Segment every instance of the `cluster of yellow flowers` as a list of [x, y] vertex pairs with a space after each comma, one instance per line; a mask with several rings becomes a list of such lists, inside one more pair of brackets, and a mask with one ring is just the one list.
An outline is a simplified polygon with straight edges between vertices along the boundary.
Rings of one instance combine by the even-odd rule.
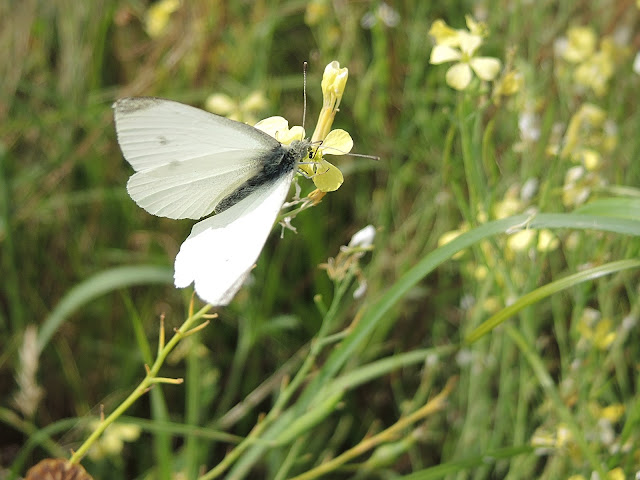
[[555, 45], [556, 53], [562, 61], [556, 64], [558, 74], [563, 82], [573, 84], [579, 92], [591, 90], [596, 96], [600, 97], [607, 93], [609, 82], [618, 67], [629, 55], [629, 49], [620, 42], [613, 36], [603, 36], [598, 49], [597, 33], [590, 27], [579, 26], [568, 29], [567, 36], [559, 39]]
[[150, 6], [146, 12], [144, 19], [145, 30], [150, 37], [155, 38], [161, 36], [165, 30], [169, 22], [171, 15], [179, 9], [181, 5], [180, 0], [160, 0]]
[[[324, 158], [325, 155], [342, 155], [350, 152], [353, 146], [353, 141], [349, 133], [341, 129], [330, 130], [341, 101], [348, 77], [348, 68], [341, 68], [337, 60], [326, 65], [321, 85], [323, 96], [323, 106], [311, 140], [313, 144], [313, 158], [299, 165], [300, 169], [311, 178], [319, 191], [323, 193], [334, 191], [340, 187], [344, 180], [340, 170]], [[255, 123], [254, 114], [264, 109], [268, 105], [262, 92], [256, 91], [243, 100], [235, 100], [225, 94], [219, 93], [210, 95], [206, 102], [206, 110], [240, 121], [252, 124], [257, 128], [272, 136], [285, 145], [297, 140], [303, 140], [306, 134], [302, 126], [289, 127], [288, 120], [279, 116], [270, 117]]]
[[567, 169], [563, 189], [563, 204], [568, 207], [574, 207], [583, 204], [590, 196], [593, 190], [606, 184], [600, 174], [603, 164], [603, 159], [612, 153], [618, 144], [618, 130], [616, 125], [608, 116], [604, 110], [594, 104], [584, 103], [571, 118], [564, 134], [553, 139], [546, 150], [549, 155], [557, 155], [562, 159], [566, 159], [575, 165]]

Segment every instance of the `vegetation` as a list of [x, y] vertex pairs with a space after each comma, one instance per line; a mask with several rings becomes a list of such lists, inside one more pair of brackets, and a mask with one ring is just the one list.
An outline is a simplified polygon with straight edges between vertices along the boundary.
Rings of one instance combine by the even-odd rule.
[[[71, 458], [96, 479], [135, 478], [315, 478], [632, 479], [640, 469], [639, 322], [640, 216], [640, 112], [635, 108], [640, 81], [638, 30], [640, 5], [632, 1], [553, 2], [543, 1], [376, 2], [280, 1], [237, 2], [104, 0], [96, 2], [11, 0], [0, 3], [0, 262], [0, 478], [16, 478], [45, 458]], [[337, 60], [350, 74], [333, 126], [348, 131], [354, 141], [353, 152], [381, 156], [380, 161], [352, 156], [328, 157], [345, 177], [341, 187], [292, 219], [293, 230], [276, 227], [248, 281], [228, 308], [212, 309], [173, 284], [173, 260], [194, 222], [154, 217], [136, 206], [124, 188], [131, 172], [116, 143], [111, 103], [123, 96], [157, 96], [187, 103], [251, 123], [276, 114], [299, 126], [302, 118], [302, 62], [307, 61], [307, 134], [323, 105], [320, 83], [325, 65]], [[344, 247], [367, 224], [377, 231], [372, 245]], [[302, 198], [315, 189], [314, 183], [299, 175]]]

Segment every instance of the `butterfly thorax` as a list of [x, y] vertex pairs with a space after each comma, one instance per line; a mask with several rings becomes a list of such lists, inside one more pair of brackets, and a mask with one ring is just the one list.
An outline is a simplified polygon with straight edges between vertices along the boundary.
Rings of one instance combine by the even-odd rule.
[[260, 160], [261, 168], [257, 173], [242, 184], [232, 193], [220, 201], [215, 208], [215, 212], [219, 213], [234, 205], [245, 198], [259, 188], [276, 181], [286, 175], [289, 175], [295, 168], [298, 162], [304, 159], [308, 156], [311, 143], [307, 140], [294, 140], [291, 144], [287, 145], [279, 144], [278, 146], [264, 154]]

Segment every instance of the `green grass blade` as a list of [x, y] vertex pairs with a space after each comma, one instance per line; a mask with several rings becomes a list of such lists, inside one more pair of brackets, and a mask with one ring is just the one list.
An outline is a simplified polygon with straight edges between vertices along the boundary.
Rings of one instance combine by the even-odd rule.
[[540, 287], [519, 298], [517, 301], [496, 313], [480, 325], [469, 334], [465, 340], [467, 344], [473, 343], [491, 331], [509, 318], [525, 308], [551, 295], [579, 284], [591, 280], [627, 269], [640, 267], [640, 261], [636, 260], [621, 260], [623, 261], [612, 262], [604, 265], [579, 272]]
[[586, 204], [575, 210], [576, 214], [599, 215], [610, 217], [623, 218], [634, 220], [640, 220], [640, 198], [621, 198], [613, 198], [599, 199]]
[[482, 467], [502, 459], [509, 459], [519, 455], [533, 453], [534, 447], [527, 445], [518, 446], [502, 448], [486, 452], [486, 453], [466, 459], [444, 463], [437, 466], [418, 471], [399, 478], [407, 480], [433, 480], [441, 478], [448, 475], [466, 471], [473, 468]]

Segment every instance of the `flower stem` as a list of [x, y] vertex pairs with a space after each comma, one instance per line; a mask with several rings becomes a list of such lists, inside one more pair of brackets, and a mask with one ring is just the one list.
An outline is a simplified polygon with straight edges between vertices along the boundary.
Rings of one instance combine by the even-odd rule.
[[[180, 327], [175, 332], [170, 341], [159, 349], [157, 357], [152, 367], [148, 369], [146, 376], [128, 397], [106, 418], [105, 418], [72, 456], [68, 462], [74, 464], [79, 463], [84, 456], [105, 430], [110, 425], [126, 411], [134, 402], [148, 391], [154, 384], [161, 383], [168, 383], [173, 384], [182, 383], [182, 379], [176, 379], [157, 377], [158, 372], [169, 354], [182, 338], [189, 335], [191, 326], [198, 320], [204, 316], [211, 307], [211, 305], [207, 305], [198, 312], [189, 316]], [[160, 336], [162, 346], [164, 336], [163, 329]]]

